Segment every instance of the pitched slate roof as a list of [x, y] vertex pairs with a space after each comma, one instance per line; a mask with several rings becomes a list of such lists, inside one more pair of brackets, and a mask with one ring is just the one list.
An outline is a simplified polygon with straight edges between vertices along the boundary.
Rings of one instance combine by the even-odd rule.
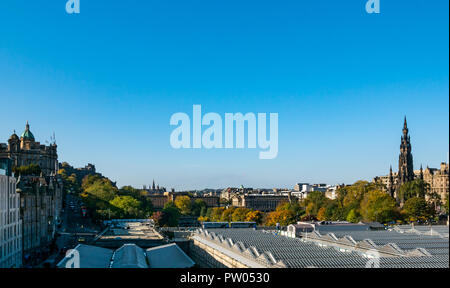
[[146, 252], [148, 262], [150, 268], [189, 268], [194, 266], [195, 262], [191, 260], [179, 246], [174, 243], [160, 246], [147, 249]]
[[[194, 233], [194, 237], [199, 237], [223, 249], [227, 249], [251, 260], [262, 264], [267, 267], [279, 267], [302, 268], [308, 267], [331, 268], [364, 268], [368, 262], [367, 253], [361, 252], [358, 248], [377, 251], [394, 255], [390, 257], [381, 257], [379, 261], [381, 268], [449, 268], [448, 239], [437, 237], [419, 238], [424, 236], [398, 233], [394, 231], [336, 231], [331, 234], [322, 235], [318, 232], [308, 233], [308, 240], [297, 238], [290, 238], [279, 235], [273, 231], [268, 231], [248, 229], [199, 229]], [[323, 244], [327, 242], [333, 244], [345, 244], [344, 246]], [[346, 245], [350, 248], [341, 248]]]
[[[80, 268], [109, 268], [111, 258], [113, 254], [113, 250], [108, 249], [89, 245], [79, 244], [73, 249], [78, 253], [80, 261]], [[58, 268], [66, 268], [66, 265], [73, 256], [68, 255], [60, 261], [57, 265]]]

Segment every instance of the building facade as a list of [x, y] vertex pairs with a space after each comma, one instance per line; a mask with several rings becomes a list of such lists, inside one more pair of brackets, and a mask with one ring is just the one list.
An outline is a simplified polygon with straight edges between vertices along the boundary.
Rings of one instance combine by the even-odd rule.
[[449, 197], [449, 163], [441, 163], [441, 164], [439, 169], [435, 168], [430, 168], [428, 167], [424, 170], [415, 171], [416, 177], [422, 177], [425, 182], [429, 184], [430, 190], [431, 193], [435, 193], [440, 196], [441, 200], [443, 201]]
[[163, 193], [149, 193], [146, 197], [151, 201], [154, 208], [159, 209], [163, 209], [165, 204], [166, 204], [170, 201], [175, 201], [177, 197], [182, 196], [189, 196], [193, 204], [196, 200], [200, 200], [205, 201], [206, 207], [218, 207], [220, 203], [220, 198], [217, 196], [193, 196], [189, 193], [181, 192], [165, 192]]
[[57, 223], [58, 223], [62, 207], [63, 184], [61, 179], [53, 176], [44, 177], [26, 176], [20, 176], [17, 185], [17, 191], [20, 195], [20, 212], [22, 223], [22, 237], [24, 262], [29, 262], [43, 257], [50, 252], [52, 242], [55, 237]]
[[411, 142], [409, 132], [407, 125], [406, 117], [405, 117], [402, 137], [401, 138], [398, 172], [393, 172], [391, 167], [388, 175], [375, 177], [373, 181], [380, 184], [390, 195], [400, 201], [397, 194], [398, 190], [404, 183], [412, 181], [416, 179], [421, 179], [429, 185], [430, 192], [438, 194], [443, 202], [448, 197], [449, 191], [449, 165], [446, 163], [441, 163], [440, 168], [431, 168], [427, 167], [424, 171], [421, 166], [419, 170], [414, 170], [413, 165], [413, 160]]
[[169, 202], [169, 198], [165, 195], [155, 195], [151, 194], [146, 196], [152, 203], [153, 208], [158, 209], [163, 209], [165, 205]]
[[[21, 241], [21, 257], [23, 265], [34, 264], [45, 256], [49, 252], [56, 233], [56, 228], [61, 212], [63, 200], [63, 181], [57, 173], [59, 167], [58, 163], [57, 146], [52, 138], [52, 144], [46, 146], [37, 142], [27, 121], [25, 129], [20, 138], [14, 133], [10, 137], [7, 144], [0, 144], [0, 159], [9, 161], [12, 169], [27, 166], [31, 164], [38, 165], [41, 172], [32, 171], [21, 175], [15, 175], [17, 178], [15, 190], [16, 196], [18, 200], [17, 207], [14, 211], [18, 216], [18, 220], [21, 221], [20, 233]], [[3, 199], [0, 203], [4, 205]]]
[[54, 142], [48, 146], [40, 144], [40, 142], [36, 142], [33, 134], [30, 130], [30, 127], [27, 121], [25, 130], [20, 137], [14, 132], [10, 137], [7, 144], [4, 143], [0, 144], [0, 158], [8, 158], [12, 160], [13, 167], [27, 166], [31, 164], [38, 164], [45, 176], [56, 175], [58, 168], [58, 163], [57, 146]]
[[8, 175], [0, 175], [0, 268], [17, 268], [22, 266], [22, 222], [20, 218], [20, 196], [16, 191], [16, 179]]
[[232, 200], [232, 206], [236, 207], [245, 208], [262, 211], [263, 212], [267, 212], [276, 210], [276, 207], [282, 202], [289, 202], [289, 196], [275, 195], [266, 195], [250, 194], [248, 195], [237, 195], [233, 196]]
[[336, 192], [337, 186], [335, 186], [324, 184], [319, 184], [301, 183], [297, 183], [294, 187], [294, 191], [292, 191], [292, 196], [294, 196], [298, 198], [299, 199], [306, 199], [311, 192], [316, 192], [316, 191], [324, 193], [326, 197], [330, 198], [331, 199], [335, 199], [336, 197]]
[[236, 195], [251, 194], [255, 192], [253, 188], [244, 188], [241, 184], [241, 187], [237, 188], [233, 187], [229, 187], [222, 190], [220, 194], [220, 198], [228, 201], [232, 201], [230, 200]]

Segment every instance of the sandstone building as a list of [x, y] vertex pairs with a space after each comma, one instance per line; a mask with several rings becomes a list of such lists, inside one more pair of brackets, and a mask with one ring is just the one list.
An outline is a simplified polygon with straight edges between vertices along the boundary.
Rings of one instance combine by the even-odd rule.
[[197, 200], [201, 200], [205, 202], [206, 207], [218, 207], [220, 203], [219, 202], [220, 198], [217, 196], [193, 196], [186, 192], [165, 192], [163, 193], [149, 193], [146, 197], [151, 201], [154, 208], [157, 209], [163, 209], [165, 204], [166, 204], [170, 201], [175, 201], [177, 197], [182, 196], [186, 196], [190, 197], [192, 203]]
[[401, 136], [400, 152], [398, 166], [399, 164], [398, 172], [393, 172], [391, 167], [388, 175], [375, 177], [374, 182], [382, 184], [382, 187], [393, 197], [400, 201], [398, 198], [397, 192], [400, 186], [405, 183], [417, 179], [422, 179], [430, 186], [430, 192], [434, 192], [440, 196], [443, 202], [448, 196], [449, 192], [449, 165], [446, 163], [441, 163], [440, 169], [427, 167], [424, 171], [421, 166], [419, 170], [414, 170], [413, 165], [413, 160], [411, 144], [407, 122], [405, 116], [402, 138]]
[[10, 136], [7, 144], [3, 143], [0, 144], [0, 158], [8, 158], [12, 160], [13, 167], [26, 166], [32, 164], [38, 164], [44, 175], [48, 176], [52, 174], [55, 175], [58, 169], [58, 163], [57, 146], [54, 142], [47, 146], [35, 141], [35, 137], [31, 131], [28, 122], [26, 124], [25, 131], [21, 134], [20, 139], [15, 132]]
[[274, 211], [279, 204], [283, 202], [289, 202], [289, 196], [275, 195], [267, 195], [251, 194], [246, 195], [237, 195], [233, 196], [232, 200], [232, 206], [237, 207], [245, 208], [262, 211], [263, 212]]
[[62, 197], [63, 187], [62, 180], [54, 176], [43, 177], [27, 176], [19, 176], [17, 184], [17, 191], [20, 195], [20, 213], [22, 222], [23, 255], [26, 263], [33, 259], [38, 259], [49, 251], [50, 246], [55, 236], [57, 223], [59, 222], [62, 205]]
[[[26, 173], [26, 175], [13, 175], [17, 178], [16, 189], [17, 195], [21, 198], [18, 203], [19, 219], [21, 222], [21, 251], [23, 259], [23, 264], [30, 264], [38, 260], [48, 252], [55, 237], [57, 222], [58, 224], [62, 207], [63, 195], [63, 186], [62, 179], [57, 175], [58, 165], [57, 146], [54, 142], [47, 146], [35, 141], [35, 138], [27, 121], [25, 130], [19, 138], [14, 132], [9, 139], [7, 144], [0, 144], [0, 159], [13, 164], [7, 165], [14, 168], [28, 166], [32, 164], [38, 165], [41, 171], [40, 173]], [[4, 205], [3, 198], [0, 204]]]

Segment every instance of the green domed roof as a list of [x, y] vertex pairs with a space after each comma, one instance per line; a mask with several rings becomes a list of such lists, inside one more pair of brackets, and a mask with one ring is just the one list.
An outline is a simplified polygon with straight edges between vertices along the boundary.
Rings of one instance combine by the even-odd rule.
[[29, 125], [27, 120], [26, 128], [24, 132], [22, 133], [21, 138], [23, 138], [25, 140], [30, 140], [34, 141], [35, 140], [34, 136], [29, 129]]

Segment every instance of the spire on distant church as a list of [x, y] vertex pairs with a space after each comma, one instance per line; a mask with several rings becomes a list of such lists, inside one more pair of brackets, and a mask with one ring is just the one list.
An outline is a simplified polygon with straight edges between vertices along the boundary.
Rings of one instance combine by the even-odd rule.
[[392, 197], [394, 197], [395, 188], [394, 185], [395, 185], [394, 180], [392, 169], [392, 165], [390, 165], [390, 171], [389, 175], [387, 188], [388, 192], [391, 196]]

